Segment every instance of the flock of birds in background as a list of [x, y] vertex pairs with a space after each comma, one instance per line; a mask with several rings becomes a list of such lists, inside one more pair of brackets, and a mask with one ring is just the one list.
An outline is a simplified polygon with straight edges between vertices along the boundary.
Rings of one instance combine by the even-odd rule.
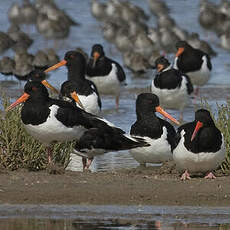
[[[207, 173], [205, 178], [216, 178], [212, 172], [225, 160], [225, 149], [223, 136], [214, 123], [209, 112], [204, 109], [196, 110], [194, 121], [181, 125], [177, 130], [167, 121], [157, 117], [155, 113], [158, 112], [178, 125], [181, 124], [163, 109], [176, 109], [180, 111], [180, 120], [183, 120], [183, 109], [190, 104], [193, 91], [197, 97], [199, 87], [205, 85], [210, 78], [212, 68], [211, 57], [218, 55], [207, 42], [200, 40], [198, 34], [188, 32], [178, 26], [170, 16], [168, 6], [162, 0], [148, 0], [151, 12], [156, 16], [157, 24], [156, 28], [147, 26], [148, 15], [139, 7], [127, 1], [111, 0], [104, 2], [97, 0], [91, 0], [91, 14], [102, 23], [102, 30], [104, 38], [115, 45], [122, 54], [124, 65], [137, 74], [155, 68], [156, 72], [151, 84], [151, 92], [138, 95], [136, 102], [136, 110], [137, 120], [131, 127], [129, 134], [99, 116], [102, 104], [100, 95], [107, 94], [115, 95], [116, 108], [119, 108], [119, 96], [124, 87], [126, 78], [122, 65], [106, 56], [102, 44], [94, 44], [89, 56], [81, 50], [74, 50], [66, 52], [64, 59], [60, 61], [53, 48], [46, 51], [38, 50], [34, 56], [27, 52], [33, 41], [27, 34], [20, 29], [21, 24], [34, 24], [38, 32], [47, 39], [58, 40], [68, 37], [71, 26], [79, 26], [76, 22], [55, 4], [53, 0], [35, 0], [33, 4], [28, 0], [24, 0], [22, 5], [14, 3], [9, 10], [8, 15], [11, 25], [7, 33], [0, 32], [0, 52], [4, 52], [11, 47], [15, 53], [14, 59], [4, 56], [0, 62], [0, 73], [8, 75], [13, 75], [22, 80], [27, 80], [24, 89], [25, 93], [5, 110], [9, 111], [20, 103], [24, 103], [21, 112], [22, 121], [28, 133], [47, 147], [48, 161], [52, 165], [52, 142], [57, 141], [64, 141], [77, 140], [73, 152], [82, 157], [83, 169], [89, 169], [94, 157], [110, 151], [129, 150], [132, 156], [142, 165], [149, 163], [161, 163], [167, 161], [174, 160], [179, 170], [184, 170], [181, 179], [190, 179], [190, 173]], [[199, 22], [205, 29], [215, 31], [220, 38], [222, 47], [228, 49], [228, 31], [230, 3], [224, 0], [218, 5], [202, 0], [200, 4]], [[66, 66], [68, 73], [67, 80], [62, 84], [59, 99], [50, 98], [45, 85], [55, 90], [45, 79], [47, 73], [62, 66]], [[175, 55], [172, 65], [166, 55], [171, 52]], [[219, 23], [224, 23], [225, 29], [219, 30]]]

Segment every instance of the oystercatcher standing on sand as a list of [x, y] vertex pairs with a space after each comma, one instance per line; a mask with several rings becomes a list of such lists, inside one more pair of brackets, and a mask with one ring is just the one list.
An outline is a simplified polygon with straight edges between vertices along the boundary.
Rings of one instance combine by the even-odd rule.
[[[84, 57], [80, 52], [74, 51], [68, 51], [65, 55], [64, 59], [58, 63], [45, 70], [46, 73], [52, 70], [54, 70], [64, 65], [66, 65], [66, 66], [68, 70], [68, 81], [64, 82], [61, 87], [61, 95], [63, 99], [69, 98], [71, 100], [77, 94], [85, 110], [86, 111], [90, 113], [97, 114], [100, 112], [101, 108], [101, 100], [96, 86], [92, 81], [85, 79], [85, 75], [86, 61]], [[73, 87], [76, 90], [72, 91]]]
[[196, 49], [191, 46], [185, 41], [179, 41], [176, 45], [177, 51], [176, 56], [174, 62], [174, 68], [178, 69], [182, 72], [186, 74], [190, 77], [191, 81], [194, 85], [198, 86], [195, 93], [197, 96], [199, 88], [199, 86], [202, 86], [207, 83], [210, 78], [211, 74], [212, 66], [211, 61], [209, 55], [199, 49]]
[[[105, 153], [107, 149], [117, 150], [128, 149], [147, 145], [143, 140], [136, 138], [136, 139], [126, 135], [124, 131], [116, 127], [110, 122], [95, 115], [88, 113], [69, 102], [50, 98], [46, 87], [38, 81], [28, 81], [24, 88], [24, 94], [17, 100], [8, 107], [6, 111], [10, 110], [19, 104], [24, 102], [21, 112], [21, 119], [28, 133], [47, 147], [48, 161], [50, 164], [52, 160], [52, 152], [51, 143], [59, 141], [69, 141], [74, 140], [78, 141], [77, 148], [77, 152], [81, 151], [84, 152], [83, 161], [83, 168], [88, 169], [92, 160], [94, 155]], [[91, 151], [93, 149], [94, 152], [93, 156], [88, 157], [86, 150]], [[92, 135], [91, 144], [87, 146], [87, 142], [89, 135]], [[102, 137], [106, 141], [97, 145], [97, 141]], [[104, 152], [95, 150], [95, 148], [99, 148], [99, 150], [105, 148]], [[94, 137], [95, 131], [97, 135]], [[87, 157], [89, 160], [87, 163]]]
[[100, 93], [105, 94], [115, 94], [116, 96], [116, 108], [118, 108], [119, 104], [120, 89], [122, 85], [125, 85], [126, 76], [124, 71], [120, 65], [115, 61], [105, 56], [105, 54], [102, 45], [98, 44], [94, 44], [92, 48], [91, 55], [90, 59], [87, 65], [86, 73], [88, 77], [88, 79], [92, 80], [96, 85]]
[[178, 125], [180, 123], [170, 115], [163, 110], [159, 105], [159, 99], [156, 94], [148, 93], [143, 93], [138, 96], [136, 102], [136, 108], [137, 120], [131, 127], [130, 134], [134, 137], [142, 138], [150, 145], [147, 147], [141, 147], [129, 150], [131, 154], [140, 164], [144, 165], [147, 163], [160, 163], [171, 160], [173, 159], [172, 151], [175, 146], [175, 140], [176, 132], [173, 126], [168, 122], [156, 116], [155, 112], [161, 113], [164, 117], [168, 118]]
[[173, 158], [177, 166], [181, 170], [185, 170], [181, 178], [183, 180], [190, 179], [189, 173], [207, 173], [206, 178], [215, 178], [211, 170], [214, 170], [224, 161], [225, 157], [225, 149], [224, 140], [223, 136], [220, 131], [216, 126], [209, 112], [204, 109], [200, 109], [195, 112], [195, 121], [187, 123], [179, 127], [177, 133], [177, 147], [173, 151]]
[[169, 61], [164, 57], [160, 57], [155, 60], [155, 68], [157, 69], [157, 73], [152, 82], [151, 87], [151, 91], [158, 96], [160, 101], [160, 105], [166, 108], [175, 109], [179, 109], [181, 113], [180, 114], [180, 119], [183, 120], [183, 111], [184, 107], [188, 106], [190, 101], [190, 95], [193, 91], [193, 86], [188, 76], [184, 74], [180, 71], [171, 67]]

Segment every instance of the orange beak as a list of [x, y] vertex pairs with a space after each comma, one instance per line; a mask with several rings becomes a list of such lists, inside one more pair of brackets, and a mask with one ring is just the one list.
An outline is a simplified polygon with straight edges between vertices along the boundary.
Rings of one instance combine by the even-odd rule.
[[41, 81], [41, 83], [45, 86], [49, 88], [56, 93], [59, 94], [59, 91], [45, 80]]
[[63, 60], [56, 64], [50, 67], [43, 72], [47, 73], [60, 67], [64, 65], [66, 65], [67, 61], [63, 59]]
[[199, 121], [198, 121], [195, 128], [191, 138], [191, 143], [196, 136], [200, 128], [203, 127], [203, 123]]
[[160, 113], [165, 117], [169, 119], [175, 123], [175, 124], [180, 125], [180, 123], [178, 121], [165, 111], [159, 106], [158, 105], [155, 109], [156, 111]]
[[184, 48], [180, 47], [179, 49], [178, 47], [178, 50], [176, 54], [176, 57], [180, 56], [184, 51]]
[[13, 103], [7, 108], [6, 107], [6, 112], [10, 111], [12, 109], [18, 105], [26, 101], [30, 96], [29, 94], [25, 93]]
[[101, 55], [97, 52], [94, 52], [93, 55], [93, 60], [94, 58], [93, 64], [93, 66], [94, 68], [97, 60], [100, 56]]
[[160, 64], [158, 64], [157, 67], [157, 71], [160, 72], [164, 67], [164, 65]]
[[79, 98], [76, 92], [75, 91], [70, 94], [73, 99], [78, 103], [83, 110], [84, 110], [84, 107]]

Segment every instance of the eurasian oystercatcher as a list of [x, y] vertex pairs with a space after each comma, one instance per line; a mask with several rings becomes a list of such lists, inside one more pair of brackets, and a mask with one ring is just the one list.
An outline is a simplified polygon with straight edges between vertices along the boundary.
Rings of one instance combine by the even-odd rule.
[[93, 82], [89, 80], [85, 79], [85, 74], [86, 62], [84, 57], [80, 52], [74, 51], [68, 51], [65, 55], [64, 59], [58, 63], [45, 70], [46, 73], [50, 71], [58, 68], [61, 66], [66, 65], [66, 66], [68, 70], [68, 81], [63, 83], [61, 87], [61, 95], [63, 99], [67, 98], [72, 99], [70, 94], [74, 92], [72, 90], [74, 86], [75, 92], [78, 96], [85, 110], [86, 111], [90, 113], [97, 114], [100, 112], [101, 108], [101, 101], [97, 88]]
[[216, 178], [211, 171], [217, 168], [224, 161], [225, 157], [225, 148], [224, 139], [222, 134], [215, 124], [208, 110], [200, 109], [195, 112], [195, 121], [187, 123], [183, 125], [178, 128], [176, 142], [177, 140], [177, 147], [173, 151], [173, 158], [178, 168], [185, 171], [181, 178], [183, 180], [190, 179], [189, 172], [194, 173], [207, 173], [206, 178]]
[[[199, 86], [197, 87], [202, 86], [207, 83], [210, 78], [211, 74], [212, 66], [211, 61], [209, 55], [199, 49], [196, 49], [191, 46], [185, 41], [179, 41], [176, 45], [177, 51], [176, 56], [174, 62], [174, 69], [178, 69], [189, 76], [193, 84]], [[197, 90], [196, 94], [198, 94], [198, 89], [200, 88], [197, 88]]]
[[144, 165], [147, 163], [160, 163], [174, 159], [173, 158], [172, 151], [176, 144], [175, 140], [176, 132], [173, 126], [168, 122], [156, 116], [155, 111], [160, 113], [167, 118], [168, 118], [178, 125], [180, 123], [170, 115], [163, 110], [159, 105], [159, 99], [157, 95], [150, 93], [143, 93], [138, 96], [136, 102], [136, 108], [137, 120], [131, 127], [130, 134], [134, 137], [142, 138], [150, 145], [147, 147], [141, 147], [129, 150], [131, 154], [140, 164]]
[[180, 119], [183, 120], [183, 108], [189, 105], [190, 99], [189, 95], [193, 92], [193, 86], [188, 76], [184, 74], [180, 71], [171, 67], [169, 62], [166, 58], [162, 56], [155, 60], [155, 68], [157, 69], [157, 73], [152, 81], [151, 88], [151, 92], [155, 94], [159, 97], [160, 103], [164, 108], [176, 109], [180, 109]]
[[116, 96], [116, 106], [118, 109], [119, 103], [120, 90], [121, 86], [126, 84], [125, 82], [126, 76], [124, 71], [122, 67], [115, 61], [105, 56], [105, 54], [102, 45], [98, 44], [94, 44], [92, 48], [91, 55], [90, 59], [87, 65], [86, 72], [88, 79], [92, 80], [96, 85], [100, 93], [105, 94], [115, 94]]
[[[51, 162], [52, 150], [51, 145], [53, 142], [60, 141], [69, 141], [74, 140], [78, 141], [77, 146], [82, 146], [84, 154], [83, 161], [83, 168], [88, 169], [92, 160], [92, 154], [89, 158], [89, 162], [86, 162], [88, 157], [86, 159], [87, 154], [85, 151], [86, 148], [90, 150], [95, 147], [98, 148], [105, 148], [106, 151], [108, 148], [117, 149], [125, 149], [143, 146], [147, 145], [144, 141], [130, 137], [121, 129], [116, 127], [110, 122], [95, 115], [88, 113], [69, 102], [50, 98], [46, 87], [38, 81], [28, 81], [24, 88], [24, 94], [7, 108], [6, 111], [8, 111], [20, 103], [25, 102], [21, 111], [21, 119], [28, 133], [47, 147], [48, 157], [49, 164]], [[87, 145], [85, 141], [88, 137], [87, 133], [92, 135], [92, 145]], [[99, 145], [97, 145], [97, 141], [102, 137], [106, 141]], [[96, 128], [98, 136], [94, 136], [94, 131]], [[102, 154], [98, 150], [95, 154]], [[112, 142], [109, 146], [108, 142]], [[80, 147], [76, 147], [78, 151]]]

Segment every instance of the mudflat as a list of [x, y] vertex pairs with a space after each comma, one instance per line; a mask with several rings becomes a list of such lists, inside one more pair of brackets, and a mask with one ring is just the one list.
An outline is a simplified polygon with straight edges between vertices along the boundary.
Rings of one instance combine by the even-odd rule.
[[139, 168], [107, 172], [99, 172], [95, 173], [87, 172], [75, 172], [60, 170], [53, 174], [48, 171], [31, 172], [24, 170], [9, 171], [4, 169], [0, 169], [0, 200], [1, 204], [61, 204], [72, 205], [76, 204], [89, 205], [169, 205], [213, 206], [230, 206], [230, 176], [216, 171], [217, 178], [212, 180], [204, 179], [202, 175], [194, 176], [191, 180], [183, 181], [180, 180], [180, 174], [170, 166], [162, 167], [153, 167]]

